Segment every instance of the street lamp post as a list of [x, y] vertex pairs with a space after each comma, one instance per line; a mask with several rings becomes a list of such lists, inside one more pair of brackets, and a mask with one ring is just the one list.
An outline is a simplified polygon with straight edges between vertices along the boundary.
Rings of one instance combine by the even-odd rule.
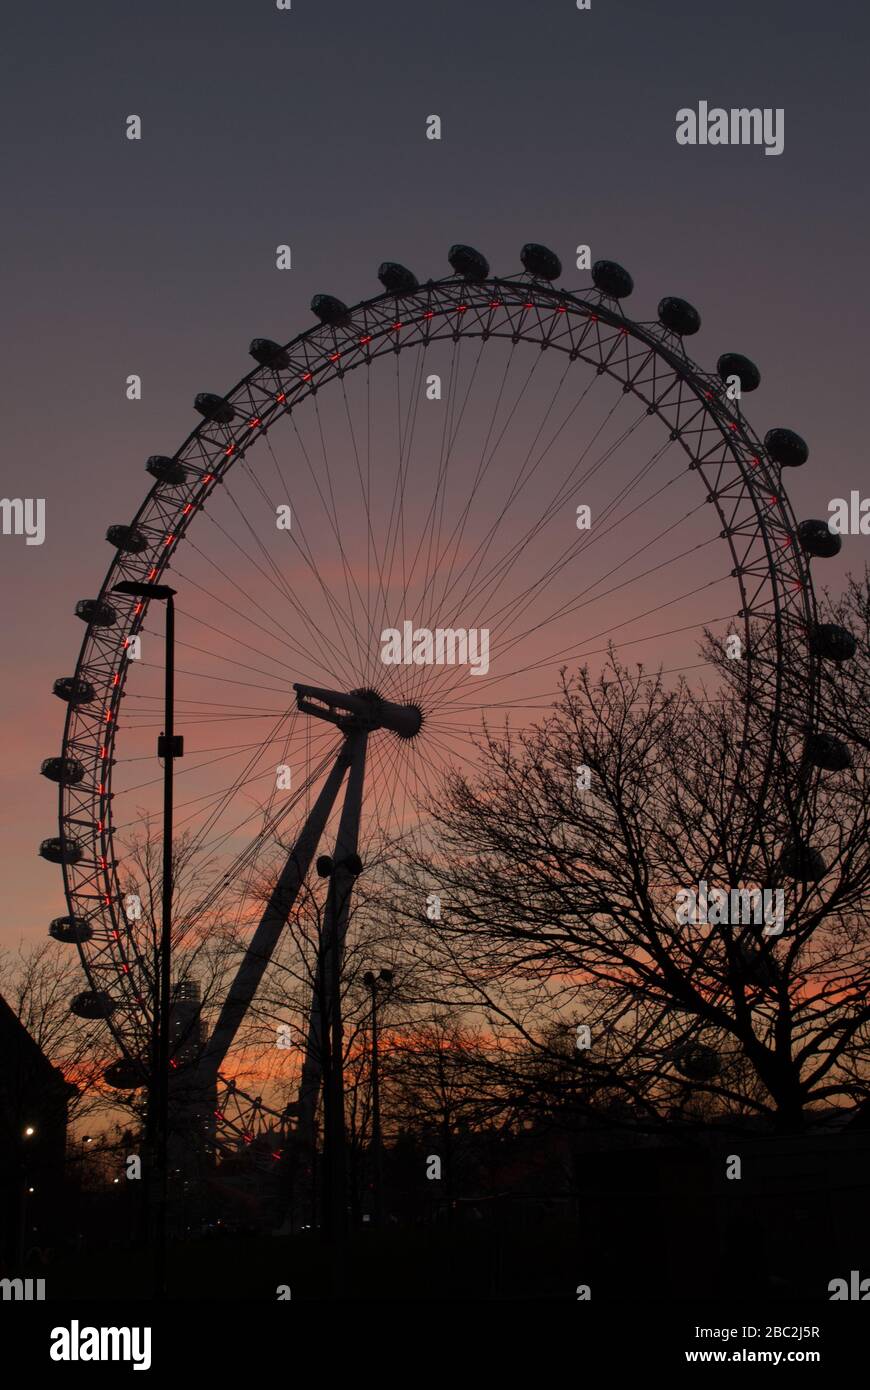
[[324, 918], [324, 950], [322, 962], [321, 995], [325, 1003], [322, 1019], [322, 1050], [328, 1064], [324, 1072], [324, 1224], [332, 1242], [334, 1295], [344, 1297], [347, 1272], [347, 1172], [343, 1069], [343, 1030], [341, 1000], [342, 958], [349, 917], [353, 883], [363, 867], [357, 851], [368, 738], [367, 729], [354, 729], [346, 734], [349, 761], [348, 784], [339, 822], [335, 853], [331, 867]]
[[390, 970], [382, 969], [377, 977], [370, 970], [364, 974], [364, 982], [370, 991], [371, 997], [372, 1060], [371, 1071], [372, 1097], [372, 1144], [374, 1159], [374, 1207], [375, 1225], [381, 1225], [383, 1218], [383, 1152], [381, 1128], [379, 1080], [379, 1044], [377, 998], [379, 983], [389, 987], [393, 980], [393, 974]]
[[165, 1297], [166, 1286], [167, 1186], [168, 1150], [171, 959], [173, 868], [173, 785], [174, 759], [183, 755], [183, 739], [174, 733], [174, 656], [175, 638], [174, 589], [166, 585], [122, 581], [112, 591], [134, 597], [164, 601], [166, 605], [165, 634], [164, 730], [158, 737], [157, 756], [164, 759], [164, 797], [161, 930], [152, 1064], [149, 1091], [149, 1116], [153, 1114], [153, 1165], [152, 1180], [156, 1198], [152, 1215], [155, 1298]]

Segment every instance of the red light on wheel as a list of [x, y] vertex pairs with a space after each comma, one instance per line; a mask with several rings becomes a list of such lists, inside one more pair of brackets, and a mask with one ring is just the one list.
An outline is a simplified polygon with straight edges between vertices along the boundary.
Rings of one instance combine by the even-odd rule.
[[372, 341], [372, 335], [365, 335], [358, 340], [361, 345], [365, 345]]

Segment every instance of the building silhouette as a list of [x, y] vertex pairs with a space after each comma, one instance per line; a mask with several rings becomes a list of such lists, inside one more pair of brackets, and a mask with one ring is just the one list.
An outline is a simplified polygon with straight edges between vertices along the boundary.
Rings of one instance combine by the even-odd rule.
[[62, 1210], [68, 1103], [76, 1088], [66, 1081], [61, 1070], [51, 1063], [5, 1000], [0, 995], [0, 1272], [13, 1276], [21, 1274], [34, 1227], [39, 1232], [56, 1228]]

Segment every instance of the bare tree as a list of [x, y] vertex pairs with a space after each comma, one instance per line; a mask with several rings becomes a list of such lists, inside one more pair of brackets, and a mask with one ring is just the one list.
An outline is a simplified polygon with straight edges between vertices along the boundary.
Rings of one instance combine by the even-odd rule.
[[16, 951], [4, 951], [0, 957], [0, 992], [49, 1061], [59, 1068], [70, 1085], [68, 1108], [71, 1120], [108, 1113], [116, 1103], [115, 1093], [104, 1083], [102, 1074], [106, 1064], [106, 1039], [95, 1030], [93, 1024], [70, 1013], [70, 998], [81, 989], [82, 975], [77, 956], [71, 957], [68, 949], [49, 939], [33, 944], [20, 943]]
[[[486, 731], [478, 774], [448, 776], [442, 801], [432, 809], [438, 845], [397, 870], [394, 910], [421, 958], [436, 963], [453, 1003], [477, 1010], [501, 1045], [499, 1059], [536, 1054], [560, 1071], [565, 1033], [576, 1032], [589, 1094], [617, 1098], [632, 1122], [658, 1126], [677, 1117], [755, 1116], [782, 1130], [801, 1129], [809, 1109], [853, 1108], [870, 1094], [870, 971], [867, 893], [870, 886], [866, 741], [854, 735], [867, 726], [868, 645], [860, 642], [854, 661], [826, 666], [819, 728], [837, 710], [840, 730], [851, 732], [851, 766], [819, 774], [806, 760], [807, 731], [787, 716], [773, 729], [768, 709], [749, 701], [712, 638], [707, 641], [717, 688], [666, 687], [661, 675], [622, 667], [613, 655], [601, 676], [564, 673], [560, 698], [550, 717], [524, 733]], [[867, 581], [847, 594], [845, 608], [868, 619]], [[434, 891], [442, 898], [442, 921], [429, 923], [423, 906]]]

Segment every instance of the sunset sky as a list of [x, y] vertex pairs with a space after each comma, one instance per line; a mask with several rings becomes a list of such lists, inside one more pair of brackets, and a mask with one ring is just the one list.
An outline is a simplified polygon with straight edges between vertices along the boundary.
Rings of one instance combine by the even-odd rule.
[[[78, 10], [53, 2], [19, 9], [7, 41], [5, 186], [4, 495], [46, 499], [46, 543], [0, 536], [4, 604], [3, 943], [39, 939], [64, 908], [59, 871], [37, 857], [38, 842], [56, 831], [56, 790], [38, 776], [40, 759], [59, 752], [64, 708], [50, 693], [53, 679], [72, 672], [84, 628], [72, 613], [76, 599], [95, 596], [113, 552], [103, 538], [109, 524], [129, 521], [147, 491], [146, 456], [174, 453], [195, 422], [194, 393], [228, 390], [251, 366], [246, 347], [255, 335], [286, 341], [314, 322], [308, 301], [322, 291], [351, 303], [379, 292], [376, 269], [385, 258], [404, 262], [423, 280], [447, 274], [447, 249], [456, 240], [480, 247], [496, 274], [515, 274], [523, 242], [540, 241], [559, 252], [565, 287], [589, 283], [573, 266], [578, 243], [628, 266], [637, 286], [626, 312], [650, 320], [663, 294], [683, 295], [699, 308], [704, 324], [690, 352], [711, 369], [721, 351], [743, 351], [761, 367], [762, 387], [743, 404], [756, 431], [787, 425], [808, 439], [811, 460], [786, 480], [797, 517], [826, 516], [830, 499], [869, 487], [865, 426], [866, 182], [865, 54], [850, 30], [859, 5], [740, 1], [726, 8], [600, 0], [581, 14], [570, 0], [440, 1], [297, 0], [288, 14], [263, 1], [122, 6], [98, 0]], [[702, 102], [785, 109], [785, 152], [770, 158], [759, 148], [681, 148], [674, 137], [676, 110]], [[870, 538], [845, 537], [842, 555], [820, 571], [833, 588], [865, 564]], [[127, 401], [124, 381], [131, 372], [142, 376], [142, 400]], [[275, 269], [275, 247], [292, 246], [293, 270]], [[126, 116], [142, 116], [143, 140], [125, 139]], [[424, 138], [431, 112], [444, 122], [441, 142]]]

